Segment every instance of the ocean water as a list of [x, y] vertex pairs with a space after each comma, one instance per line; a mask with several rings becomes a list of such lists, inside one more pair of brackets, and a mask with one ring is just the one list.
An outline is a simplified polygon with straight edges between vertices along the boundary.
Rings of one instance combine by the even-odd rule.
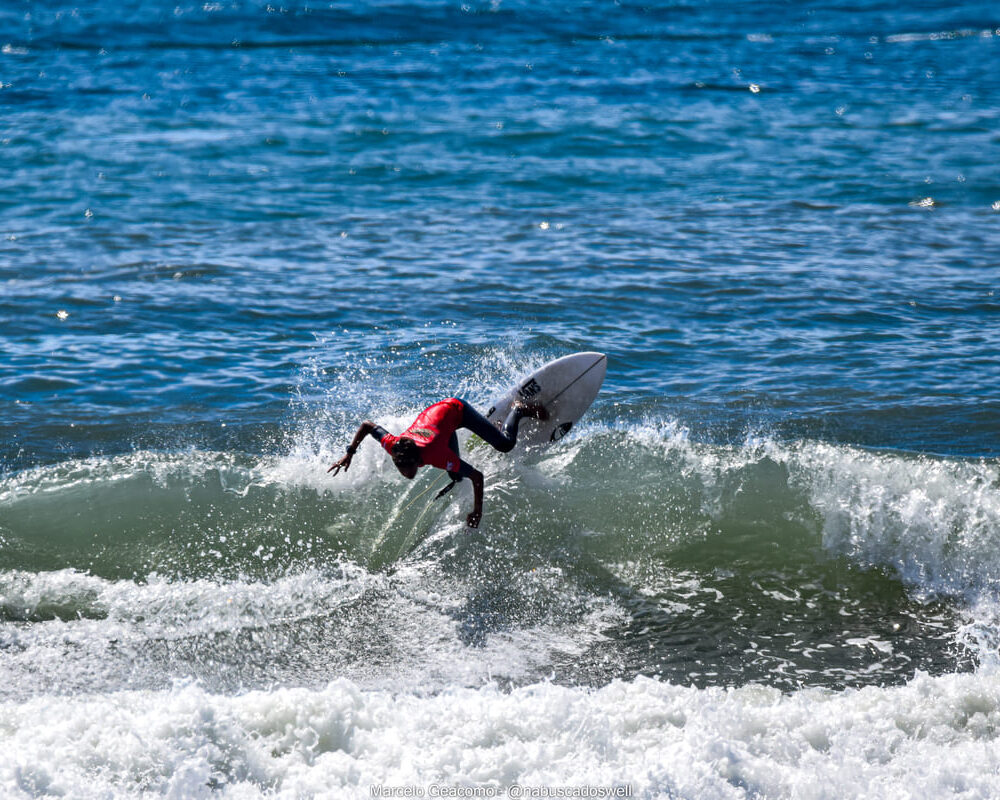
[[[91, 798], [365, 798], [382, 789], [507, 797], [623, 790], [638, 798], [990, 798], [1000, 795], [1000, 52], [1000, 10], [987, 2], [545, 2], [83, 2], [9, 0], [0, 18], [0, 796]], [[579, 426], [555, 447], [510, 457], [464, 442], [487, 481], [483, 526], [467, 531], [468, 485], [433, 501], [431, 469], [408, 483], [370, 440], [344, 476], [326, 474], [365, 417], [398, 432], [429, 402], [457, 394], [485, 407], [528, 369], [580, 349], [608, 353], [604, 390]]]

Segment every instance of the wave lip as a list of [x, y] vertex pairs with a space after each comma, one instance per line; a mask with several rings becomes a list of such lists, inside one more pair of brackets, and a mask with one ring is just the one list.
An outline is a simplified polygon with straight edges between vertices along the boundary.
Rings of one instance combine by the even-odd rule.
[[809, 493], [811, 505], [821, 514], [824, 546], [864, 566], [876, 565], [893, 568], [906, 583], [923, 592], [975, 596], [1000, 593], [1000, 565], [994, 557], [1000, 546], [1000, 468], [994, 461], [978, 460], [973, 461], [866, 451], [851, 447], [814, 443], [788, 453]]

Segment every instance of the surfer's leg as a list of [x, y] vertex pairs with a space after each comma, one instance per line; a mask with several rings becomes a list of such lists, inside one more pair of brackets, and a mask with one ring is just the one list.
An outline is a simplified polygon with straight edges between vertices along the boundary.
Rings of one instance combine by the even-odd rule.
[[525, 415], [532, 416], [531, 409], [519, 404], [513, 406], [502, 427], [498, 429], [481, 414], [467, 402], [463, 400], [463, 415], [462, 426], [470, 430], [498, 450], [506, 453], [513, 449], [516, 443], [519, 422]]

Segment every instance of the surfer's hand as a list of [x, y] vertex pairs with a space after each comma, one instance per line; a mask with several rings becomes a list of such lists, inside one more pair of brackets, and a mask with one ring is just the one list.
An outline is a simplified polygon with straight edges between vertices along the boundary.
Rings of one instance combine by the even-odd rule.
[[467, 524], [469, 528], [478, 528], [482, 517], [482, 510], [474, 510], [467, 516]]
[[343, 469], [345, 473], [350, 465], [352, 458], [352, 453], [347, 453], [344, 457], [332, 465], [327, 472], [336, 475]]

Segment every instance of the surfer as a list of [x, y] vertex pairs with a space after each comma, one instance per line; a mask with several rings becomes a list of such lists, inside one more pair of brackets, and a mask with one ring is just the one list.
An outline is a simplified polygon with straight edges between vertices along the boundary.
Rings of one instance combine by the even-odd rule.
[[472, 481], [474, 492], [474, 508], [467, 518], [468, 527], [477, 528], [482, 518], [483, 506], [483, 476], [481, 472], [460, 458], [456, 429], [466, 428], [501, 452], [508, 452], [515, 446], [519, 422], [524, 417], [546, 421], [548, 413], [542, 405], [519, 402], [514, 404], [502, 427], [498, 429], [468, 403], [458, 398], [449, 398], [433, 404], [420, 413], [412, 425], [397, 437], [368, 419], [361, 423], [345, 455], [327, 470], [335, 475], [342, 469], [346, 472], [362, 440], [369, 434], [376, 439], [390, 455], [398, 471], [408, 479], [413, 479], [421, 466], [430, 465], [446, 471], [453, 481], [436, 496], [442, 496], [466, 476]]

